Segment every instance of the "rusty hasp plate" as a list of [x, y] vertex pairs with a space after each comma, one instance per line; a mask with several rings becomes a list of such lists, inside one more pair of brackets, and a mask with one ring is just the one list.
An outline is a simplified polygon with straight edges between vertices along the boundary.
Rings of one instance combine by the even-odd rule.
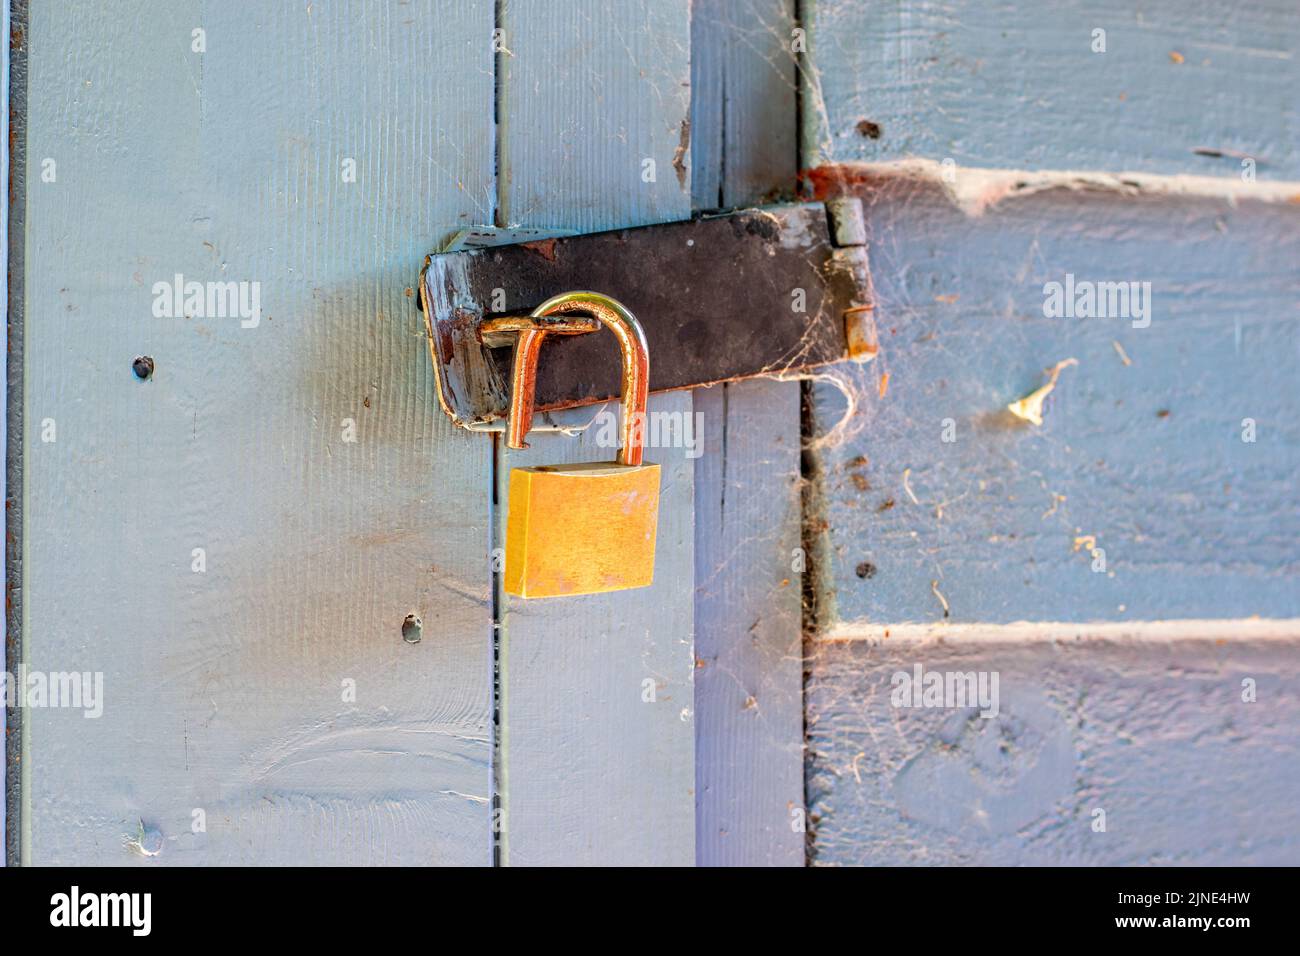
[[[527, 312], [553, 295], [576, 289], [593, 290], [621, 301], [640, 319], [649, 345], [651, 391], [687, 388], [768, 374], [795, 373], [848, 358], [862, 361], [874, 354], [871, 289], [859, 205], [837, 207], [834, 230], [821, 203], [756, 208], [675, 223], [448, 252], [428, 257], [421, 277], [420, 292], [441, 405], [459, 426], [478, 429], [500, 427], [508, 412], [511, 352], [507, 335], [483, 337], [479, 325], [486, 319]], [[547, 338], [536, 379], [536, 407], [541, 411], [615, 400], [621, 385], [616, 342], [609, 336], [580, 333]]]

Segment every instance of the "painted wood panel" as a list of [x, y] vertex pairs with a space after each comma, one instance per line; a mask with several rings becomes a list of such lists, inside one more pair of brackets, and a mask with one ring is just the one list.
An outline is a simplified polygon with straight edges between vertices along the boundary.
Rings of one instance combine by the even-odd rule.
[[[1300, 763], [1295, 731], [1300, 715], [1300, 642], [1267, 636], [1250, 622], [1218, 624], [1152, 634], [1119, 625], [1097, 634], [1084, 625], [1048, 635], [1035, 627], [977, 630], [939, 640], [857, 639], [818, 645], [808, 686], [810, 818], [815, 831], [814, 865], [1296, 865], [1300, 860], [1300, 805], [1293, 799]], [[985, 675], [998, 677], [998, 714], [982, 719], [979, 708], [894, 706], [893, 694], [919, 665], [925, 673]]]
[[[875, 365], [840, 370], [840, 387], [817, 387], [818, 449], [830, 556], [822, 589], [827, 623], [989, 622], [1300, 616], [1294, 476], [1300, 468], [1296, 380], [1300, 358], [1300, 208], [1293, 203], [1127, 189], [992, 189], [979, 207], [956, 205], [942, 180], [904, 177], [880, 183], [867, 208], [882, 353]], [[1006, 407], [1046, 383], [1046, 369], [1067, 358], [1078, 364], [1063, 368], [1038, 426], [1013, 416]], [[1137, 283], [1127, 316], [1118, 299], [1088, 311], [1084, 285], [1105, 281]], [[1050, 283], [1076, 283], [1072, 314], [1055, 316]], [[835, 432], [851, 398], [856, 412]]]
[[[1297, 634], [1297, 511], [1293, 477], [1300, 463], [1295, 380], [1300, 357], [1296, 22], [1289, 4], [1263, 1], [1229, 12], [1200, 2], [1134, 10], [1114, 4], [845, 3], [817, 0], [802, 5], [814, 66], [803, 99], [805, 163], [818, 190], [849, 189], [865, 199], [881, 352], [874, 365], [829, 371], [815, 389], [812, 455], [819, 518], [817, 616], [825, 630], [811, 647], [806, 693], [811, 854], [814, 864], [1295, 864]], [[951, 700], [913, 708], [891, 699], [896, 676], [927, 672], [1000, 679], [1000, 713], [987, 719]]]
[[[800, 546], [800, 383], [757, 380], [696, 391], [694, 404], [703, 428], [702, 456], [696, 465], [696, 860], [699, 865], [803, 865], [802, 573], [796, 551]], [[791, 42], [795, 25], [792, 1], [698, 0], [692, 7], [692, 186], [696, 208], [731, 208], [790, 195], [797, 170], [797, 84]]]
[[[29, 668], [103, 673], [103, 717], [56, 709], [28, 711], [24, 756], [24, 861], [69, 864], [330, 863], [485, 864], [490, 862], [490, 445], [454, 429], [437, 408], [421, 320], [410, 296], [424, 255], [458, 228], [494, 214], [491, 1], [391, 5], [38, 5], [32, 10], [28, 152], [33, 170], [55, 162], [58, 177], [29, 179], [26, 252], [25, 633]], [[154, 284], [184, 281], [256, 283], [261, 313], [221, 317], [155, 297]], [[407, 614], [423, 619], [421, 643], [402, 640]], [[133, 360], [147, 354], [156, 364], [147, 382], [133, 375]]]
[[1073, 169], [1239, 176], [1243, 159], [1252, 159], [1260, 179], [1300, 180], [1300, 118], [1295, 91], [1300, 81], [1300, 23], [1292, 0], [1259, 0], [1229, 7], [1204, 0], [1167, 0], [1139, 7], [1116, 0], [1071, 0], [1050, 4], [1021, 0], [992, 6], [973, 0], [907, 0], [897, 3], [808, 0], [801, 7], [816, 71], [803, 117], [813, 165], [831, 161], [878, 161], [917, 156], [968, 166], [1019, 169]]
[[806, 563], [801, 553], [800, 394], [797, 382], [757, 381], [695, 392], [695, 403], [703, 428], [703, 455], [696, 466], [696, 778], [697, 862], [701, 865], [804, 865], [802, 575]]
[[[502, 815], [501, 861], [509, 865], [564, 864], [692, 864], [694, 857], [693, 587], [694, 583], [693, 460], [685, 447], [651, 448], [645, 457], [663, 466], [655, 583], [641, 590], [558, 600], [521, 601], [501, 595], [500, 660], [501, 728], [498, 781]], [[505, 224], [590, 231], [688, 217], [690, 209], [689, 154], [689, 3], [640, 0], [615, 6], [584, 0], [565, 4], [505, 3], [500, 19], [507, 52], [500, 55], [501, 221]], [[600, 428], [574, 436], [535, 434], [529, 451], [502, 453], [498, 456], [499, 540], [504, 541], [507, 472], [514, 466], [612, 458], [614, 449], [600, 446]], [[652, 397], [649, 412], [689, 418], [693, 409], [689, 393]], [[576, 422], [592, 421], [593, 409], [573, 411]], [[610, 336], [608, 358], [616, 363], [616, 345]]]
[[[14, 147], [10, 140], [10, 106], [0, 118], [0, 180], [5, 186], [5, 201], [0, 204], [0, 232], [5, 238], [0, 250], [0, 300], [6, 304], [7, 360], [2, 371], [3, 387], [0, 392], [4, 397], [5, 413], [0, 419], [0, 445], [6, 452], [6, 467], [0, 475], [0, 499], [5, 502], [3, 517], [6, 564], [5, 568], [6, 600], [3, 604], [5, 673], [9, 673], [11, 620], [15, 612], [14, 594], [9, 586], [11, 542], [22, 533], [11, 518], [9, 468], [10, 455], [9, 442], [18, 435], [10, 430], [9, 415], [18, 408], [10, 394], [10, 366], [16, 348], [21, 350], [21, 336], [12, 343], [7, 331], [11, 319], [9, 269], [9, 235], [10, 209], [16, 190], [11, 190], [11, 152]], [[12, 749], [9, 743], [10, 706], [0, 706], [0, 740], [5, 741], [0, 753], [0, 851], [0, 860], [8, 863], [8, 847], [11, 842], [9, 827], [8, 805], [11, 797], [9, 764]], [[0, 59], [0, 102], [10, 104], [11, 88], [10, 79], [11, 55], [25, 63], [21, 39], [17, 44], [17, 54], [11, 54], [11, 18], [10, 3], [0, 5], [0, 36], [7, 38]], [[20, 747], [21, 729], [16, 724], [15, 733]], [[20, 15], [25, 23], [25, 10]]]
[[725, 209], [793, 198], [798, 158], [798, 83], [793, 45], [796, 23], [793, 0], [697, 0], [692, 6], [691, 108], [692, 124], [692, 187], [694, 206], [701, 210]]

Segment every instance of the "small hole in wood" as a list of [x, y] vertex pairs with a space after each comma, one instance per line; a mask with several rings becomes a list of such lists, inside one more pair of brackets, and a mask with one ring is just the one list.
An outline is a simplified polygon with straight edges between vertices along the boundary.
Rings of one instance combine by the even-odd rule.
[[856, 124], [856, 129], [859, 134], [867, 138], [875, 140], [880, 138], [882, 134], [882, 127], [877, 123], [869, 120], [863, 119]]

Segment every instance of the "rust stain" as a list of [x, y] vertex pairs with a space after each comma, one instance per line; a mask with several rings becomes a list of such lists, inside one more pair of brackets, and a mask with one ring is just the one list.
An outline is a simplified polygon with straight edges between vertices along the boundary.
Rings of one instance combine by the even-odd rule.
[[548, 261], [555, 262], [557, 258], [556, 248], [557, 238], [548, 239], [522, 243], [523, 248], [540, 255]]

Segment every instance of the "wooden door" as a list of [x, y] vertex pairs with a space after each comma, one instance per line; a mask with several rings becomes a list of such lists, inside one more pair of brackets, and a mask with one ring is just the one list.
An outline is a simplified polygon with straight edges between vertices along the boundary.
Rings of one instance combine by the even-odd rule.
[[[14, 0], [11, 26], [6, 665], [61, 682], [86, 675], [89, 707], [24, 707], [6, 712], [6, 852], [9, 862], [88, 864], [407, 864], [1294, 863], [1299, 604], [1296, 583], [1297, 236], [1296, 20], [1282, 0], [1227, 12], [1203, 3], [1124, 7], [738, 0], [411, 0], [403, 2], [32, 4]], [[846, 198], [864, 202], [881, 350], [873, 364], [652, 397], [651, 410], [685, 416], [699, 441], [651, 451], [664, 470], [655, 585], [619, 595], [520, 603], [500, 591], [508, 469], [602, 457], [579, 409], [521, 453], [452, 426], [438, 407], [414, 290], [422, 259], [464, 228], [588, 233], [776, 200]], [[997, 713], [896, 704], [897, 674], [998, 675]], [[1129, 294], [1123, 314], [1063, 306], [1082, 283]]]
[[[498, 593], [492, 558], [505, 516], [497, 486], [510, 466], [593, 454], [580, 440], [540, 435], [528, 455], [507, 455], [493, 438], [456, 430], [438, 409], [414, 288], [424, 256], [471, 224], [588, 231], [689, 216], [689, 2], [385, 3], [15, 5], [16, 233], [11, 310], [22, 494], [11, 522], [13, 660], [36, 672], [102, 674], [102, 716], [52, 708], [17, 711], [9, 726], [10, 860], [36, 864], [693, 862], [694, 856], [694, 458], [666, 449], [656, 584], [630, 595], [519, 606]], [[656, 397], [651, 408], [691, 412], [691, 394]]]

